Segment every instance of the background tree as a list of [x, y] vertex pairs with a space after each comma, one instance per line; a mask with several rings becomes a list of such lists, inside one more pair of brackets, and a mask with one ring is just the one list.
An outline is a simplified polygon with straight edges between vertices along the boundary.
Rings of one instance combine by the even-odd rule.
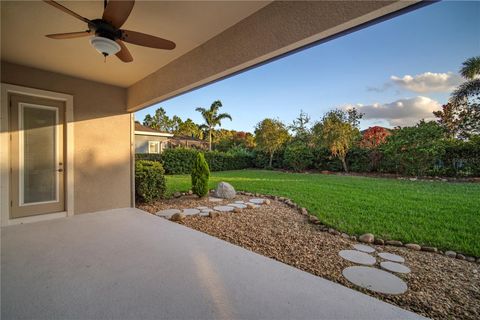
[[380, 160], [381, 160], [382, 154], [379, 150], [380, 145], [386, 143], [387, 139], [391, 134], [390, 130], [379, 126], [375, 126], [369, 128], [363, 132], [362, 138], [359, 144], [361, 148], [369, 149], [370, 169], [376, 171], [378, 168]]
[[306, 113], [301, 110], [299, 115], [292, 123], [288, 128], [288, 129], [292, 131], [295, 139], [298, 140], [302, 141], [306, 143], [309, 140], [310, 136], [310, 130], [309, 126], [310, 120], [310, 116]]
[[316, 123], [314, 127], [314, 132], [316, 132], [319, 142], [330, 150], [332, 156], [337, 157], [341, 160], [344, 171], [348, 172], [346, 157], [349, 150], [360, 137], [360, 133], [358, 127], [359, 121], [363, 115], [354, 108], [347, 111], [336, 109], [331, 111], [326, 114], [321, 121]]
[[480, 134], [480, 56], [467, 59], [463, 64], [460, 74], [467, 80], [453, 91], [448, 104], [443, 107], [441, 111], [434, 112], [434, 115], [439, 118], [438, 122], [450, 136], [467, 139], [474, 135]]
[[143, 125], [153, 128], [153, 129], [165, 132], [172, 132], [174, 125], [174, 121], [168, 117], [165, 110], [161, 107], [156, 110], [154, 115], [153, 117], [149, 114], [146, 115], [143, 122]]
[[288, 141], [290, 137], [288, 131], [286, 127], [281, 121], [267, 118], [262, 121], [258, 123], [255, 129], [255, 139], [257, 146], [257, 148], [269, 154], [269, 167], [272, 167], [274, 153]]
[[189, 117], [188, 119], [178, 125], [178, 127], [176, 131], [174, 131], [174, 134], [182, 136], [186, 136], [200, 139], [204, 138], [201, 130], [197, 124], [193, 122]]
[[223, 113], [219, 114], [218, 112], [222, 105], [221, 101], [217, 100], [212, 103], [209, 109], [201, 108], [196, 108], [196, 111], [200, 112], [205, 121], [205, 125], [200, 126], [208, 130], [209, 144], [209, 150], [212, 151], [212, 130], [217, 126], [221, 126], [221, 121], [228, 118], [228, 119], [232, 120], [232, 117], [227, 113]]

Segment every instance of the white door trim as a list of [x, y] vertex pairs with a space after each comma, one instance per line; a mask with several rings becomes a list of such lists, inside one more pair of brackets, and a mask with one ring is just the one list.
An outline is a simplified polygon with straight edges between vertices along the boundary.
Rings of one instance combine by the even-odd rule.
[[[0, 110], [0, 220], [0, 225], [3, 226], [14, 224], [31, 222], [50, 219], [60, 217], [70, 216], [74, 214], [74, 127], [73, 104], [73, 96], [66, 94], [1, 83]], [[10, 205], [9, 196], [10, 178], [9, 169], [10, 165], [9, 144], [9, 106], [8, 95], [13, 93], [61, 101], [65, 102], [65, 138], [66, 142], [65, 147], [65, 167], [66, 172], [65, 195], [65, 212], [47, 214], [24, 218], [10, 219]]]

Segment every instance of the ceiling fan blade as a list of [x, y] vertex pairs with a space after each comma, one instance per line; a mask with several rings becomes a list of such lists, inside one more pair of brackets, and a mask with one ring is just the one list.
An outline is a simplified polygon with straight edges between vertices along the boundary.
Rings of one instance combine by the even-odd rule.
[[65, 33], [51, 34], [45, 36], [52, 39], [67, 39], [78, 38], [88, 36], [92, 34], [89, 30], [86, 31], [76, 32]]
[[90, 20], [81, 16], [56, 2], [51, 0], [42, 0], [45, 2], [70, 15], [84, 22], [89, 23], [90, 23]]
[[122, 30], [122, 35], [121, 40], [130, 43], [134, 44], [153, 48], [169, 50], [173, 50], [176, 46], [174, 42], [154, 36], [138, 32], [126, 30]]
[[108, 22], [116, 28], [120, 28], [125, 22], [129, 16], [133, 8], [135, 1], [133, 0], [109, 0], [104, 10], [103, 14], [102, 19]]
[[128, 63], [133, 61], [133, 58], [130, 53], [128, 49], [122, 41], [117, 39], [116, 42], [120, 45], [121, 49], [116, 55], [121, 61]]

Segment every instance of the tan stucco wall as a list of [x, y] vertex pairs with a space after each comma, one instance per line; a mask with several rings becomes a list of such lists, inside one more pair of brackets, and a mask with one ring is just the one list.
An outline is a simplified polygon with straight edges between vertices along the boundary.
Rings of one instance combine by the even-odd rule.
[[2, 62], [1, 67], [1, 82], [73, 95], [74, 103], [74, 209], [75, 214], [113, 208], [129, 207], [131, 203], [131, 121], [130, 114], [126, 112], [126, 89], [23, 66]]
[[365, 1], [351, 0], [349, 1], [275, 1], [236, 24], [194, 49], [166, 65], [128, 88], [128, 110], [134, 111], [180, 94], [256, 65], [315, 42], [321, 41], [363, 25], [384, 16], [404, 9], [417, 3], [419, 0], [405, 1]]

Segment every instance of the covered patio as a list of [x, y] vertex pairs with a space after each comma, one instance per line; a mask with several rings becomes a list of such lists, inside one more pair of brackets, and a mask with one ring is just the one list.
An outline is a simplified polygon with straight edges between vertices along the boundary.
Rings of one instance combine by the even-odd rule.
[[363, 294], [204, 234], [133, 208], [106, 211], [2, 228], [1, 243], [1, 319], [8, 319], [380, 319], [420, 319], [417, 315]]

